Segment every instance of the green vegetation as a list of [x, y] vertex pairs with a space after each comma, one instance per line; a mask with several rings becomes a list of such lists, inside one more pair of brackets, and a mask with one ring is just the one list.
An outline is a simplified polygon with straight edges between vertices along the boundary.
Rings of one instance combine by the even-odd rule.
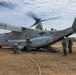
[[[69, 38], [66, 38], [68, 42], [68, 39], [70, 39], [74, 42], [76, 42], [76, 38], [72, 37], [67, 37]], [[60, 41], [62, 41], [61, 39]]]
[[67, 37], [70, 39], [74, 42], [76, 42], [76, 38], [72, 37]]

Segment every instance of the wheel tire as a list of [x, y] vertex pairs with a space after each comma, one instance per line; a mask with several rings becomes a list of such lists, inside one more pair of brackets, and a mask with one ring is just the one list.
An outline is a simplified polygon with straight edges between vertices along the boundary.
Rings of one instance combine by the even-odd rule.
[[36, 48], [38, 50], [41, 48]]
[[3, 47], [1, 46], [0, 46], [1, 49]]
[[23, 51], [27, 51], [26, 45], [23, 50]]

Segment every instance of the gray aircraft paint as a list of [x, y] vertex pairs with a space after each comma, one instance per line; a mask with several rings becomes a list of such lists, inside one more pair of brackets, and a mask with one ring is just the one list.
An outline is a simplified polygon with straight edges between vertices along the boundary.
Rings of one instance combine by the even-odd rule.
[[[35, 29], [33, 29], [22, 27], [18, 27], [17, 29], [17, 26], [11, 26], [7, 24], [7, 25], [0, 23], [0, 28], [3, 29], [12, 30], [12, 32], [5, 34], [1, 34], [0, 37], [0, 46], [5, 45], [14, 46], [15, 43], [20, 43], [20, 42], [24, 43], [23, 45], [23, 47], [26, 42], [27, 41], [22, 42], [24, 41], [20, 41], [22, 40], [26, 40], [26, 35], [28, 34], [29, 37], [32, 42], [31, 47], [39, 47], [51, 44], [55, 41], [56, 41], [65, 36], [67, 36], [74, 33], [76, 26], [76, 18], [72, 26], [72, 27], [62, 30], [58, 31], [50, 31], [52, 30], [48, 31]], [[73, 30], [74, 28], [74, 32]], [[13, 29], [14, 28], [16, 29]]]

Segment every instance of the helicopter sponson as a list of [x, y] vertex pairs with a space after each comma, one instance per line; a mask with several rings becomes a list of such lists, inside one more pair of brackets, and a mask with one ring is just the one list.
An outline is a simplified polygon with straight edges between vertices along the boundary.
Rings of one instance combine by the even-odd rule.
[[[51, 43], [52, 41], [53, 43], [53, 38], [49, 36], [41, 36], [43, 37], [39, 37], [32, 39], [30, 39], [30, 43], [31, 41], [30, 46], [32, 48], [36, 48], [43, 47]], [[8, 41], [9, 44], [12, 48], [16, 43], [20, 49], [23, 49], [26, 45], [26, 40], [25, 39], [23, 40], [8, 40]]]

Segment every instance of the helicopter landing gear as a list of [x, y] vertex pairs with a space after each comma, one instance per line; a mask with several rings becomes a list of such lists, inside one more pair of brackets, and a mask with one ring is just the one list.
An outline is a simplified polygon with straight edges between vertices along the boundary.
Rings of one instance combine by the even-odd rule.
[[1, 46], [0, 46], [1, 49], [3, 47]]

